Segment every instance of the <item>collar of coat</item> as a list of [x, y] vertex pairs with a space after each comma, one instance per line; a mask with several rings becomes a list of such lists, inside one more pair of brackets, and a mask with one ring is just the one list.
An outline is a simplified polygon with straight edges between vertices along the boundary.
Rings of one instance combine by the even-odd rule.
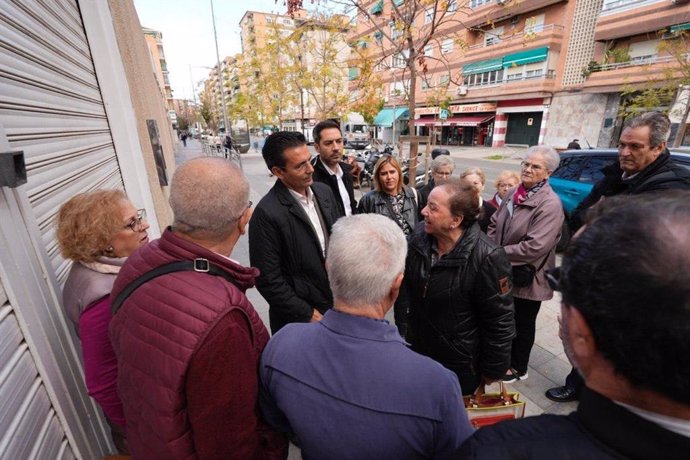
[[[311, 161], [311, 163], [314, 168], [319, 170], [326, 174], [331, 174], [326, 168], [319, 156], [320, 155], [316, 155]], [[338, 163], [343, 171], [343, 175], [350, 174], [353, 168], [354, 167], [343, 161], [339, 161]]]
[[[466, 263], [469, 259], [473, 249], [480, 236], [481, 232], [478, 222], [474, 222], [470, 227], [465, 229], [462, 235], [452, 250], [439, 259], [435, 266], [444, 267], [442, 266], [451, 267], [459, 266]], [[416, 227], [414, 231], [409, 238], [409, 247], [426, 257], [431, 257], [432, 241], [434, 237], [424, 231], [424, 224], [422, 220]]]
[[[537, 207], [545, 200], [548, 198], [549, 192], [551, 188], [549, 183], [547, 179], [543, 185], [535, 194], [528, 198], [520, 204], [516, 206], [516, 208], [521, 206], [532, 207], [532, 208]], [[507, 205], [512, 207], [515, 192], [517, 189], [517, 187], [510, 190], [506, 201], [508, 201]]]

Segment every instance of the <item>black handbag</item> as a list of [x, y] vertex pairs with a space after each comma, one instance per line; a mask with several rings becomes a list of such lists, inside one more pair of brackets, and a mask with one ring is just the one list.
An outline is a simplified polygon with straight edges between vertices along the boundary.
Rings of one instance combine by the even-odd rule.
[[516, 287], [524, 287], [529, 286], [532, 282], [535, 276], [537, 271], [533, 265], [529, 264], [519, 265], [512, 266], [512, 270], [513, 284]]

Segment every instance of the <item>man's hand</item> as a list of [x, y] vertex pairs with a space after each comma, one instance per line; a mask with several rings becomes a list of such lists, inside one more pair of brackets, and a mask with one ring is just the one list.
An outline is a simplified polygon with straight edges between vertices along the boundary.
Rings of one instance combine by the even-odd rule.
[[322, 320], [323, 316], [318, 310], [314, 309], [313, 312], [310, 322], [317, 322]]

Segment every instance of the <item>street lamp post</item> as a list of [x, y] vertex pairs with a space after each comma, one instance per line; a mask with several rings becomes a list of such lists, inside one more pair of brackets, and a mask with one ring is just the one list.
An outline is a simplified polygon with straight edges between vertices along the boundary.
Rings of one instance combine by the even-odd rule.
[[223, 73], [221, 68], [221, 64], [219, 52], [217, 36], [215, 19], [213, 3], [213, 0], [210, 0], [212, 17], [214, 36], [215, 46], [217, 58], [217, 65], [219, 74], [218, 79], [218, 86], [220, 91], [220, 95], [222, 104], [223, 117], [225, 133], [228, 134], [230, 133], [230, 126], [228, 122], [227, 113], [226, 103], [225, 99], [223, 79]]

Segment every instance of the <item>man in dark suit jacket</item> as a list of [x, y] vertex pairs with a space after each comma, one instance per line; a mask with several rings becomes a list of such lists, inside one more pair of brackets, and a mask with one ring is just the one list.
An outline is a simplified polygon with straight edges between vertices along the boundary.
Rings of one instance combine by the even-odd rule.
[[257, 288], [268, 303], [271, 332], [275, 333], [286, 324], [293, 322], [319, 321], [325, 311], [332, 307], [333, 301], [325, 268], [325, 253], [332, 226], [339, 216], [336, 199], [328, 186], [313, 181], [312, 175], [314, 170], [310, 161], [311, 157], [304, 135], [296, 132], [276, 132], [267, 138], [261, 153], [269, 169], [277, 178], [276, 183], [256, 207], [249, 226], [249, 245], [251, 266], [258, 267], [261, 273], [256, 282]]
[[314, 181], [323, 183], [329, 186], [337, 199], [338, 208], [342, 216], [355, 214], [356, 210], [356, 201], [354, 197], [352, 166], [342, 161], [343, 147], [343, 139], [339, 124], [332, 120], [326, 120], [318, 123], [313, 130], [314, 146], [318, 156], [311, 161], [314, 168], [313, 177]]

